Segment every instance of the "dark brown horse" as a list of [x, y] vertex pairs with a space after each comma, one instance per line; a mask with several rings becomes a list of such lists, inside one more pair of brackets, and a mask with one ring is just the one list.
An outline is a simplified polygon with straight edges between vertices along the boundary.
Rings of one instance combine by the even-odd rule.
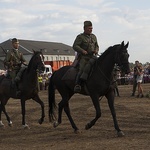
[[44, 71], [44, 58], [42, 52], [34, 52], [34, 53], [30, 61], [28, 66], [24, 71], [22, 76], [21, 81], [19, 84], [19, 87], [21, 91], [21, 96], [17, 98], [15, 92], [16, 94], [14, 87], [13, 89], [11, 83], [12, 85], [11, 79], [8, 78], [4, 76], [0, 76], [0, 126], [4, 126], [3, 122], [2, 124], [1, 116], [2, 110], [6, 116], [8, 123], [11, 127], [12, 122], [6, 111], [5, 106], [10, 98], [19, 99], [21, 99], [22, 117], [22, 124], [24, 128], [28, 128], [28, 126], [25, 121], [25, 101], [29, 99], [33, 99], [35, 101], [40, 104], [42, 110], [41, 119], [40, 117], [39, 122], [41, 125], [44, 120], [45, 115], [44, 108], [44, 104], [40, 98], [39, 99], [38, 90], [38, 71]]
[[[116, 116], [114, 104], [114, 98], [115, 98], [112, 78], [112, 72], [115, 64], [116, 64], [120, 67], [123, 72], [128, 73], [129, 73], [130, 69], [129, 68], [129, 63], [128, 61], [129, 55], [127, 50], [129, 42], [125, 46], [124, 41], [120, 44], [118, 44], [110, 47], [97, 59], [92, 72], [88, 80], [85, 84], [87, 88], [82, 88], [82, 90], [80, 94], [89, 95], [91, 98], [96, 111], [96, 115], [94, 119], [89, 122], [85, 127], [85, 129], [90, 129], [96, 122], [101, 116], [101, 111], [99, 101], [100, 96], [104, 96], [107, 98], [110, 110], [113, 118], [114, 124], [115, 129], [117, 130], [118, 136], [122, 136], [125, 134], [120, 130]], [[50, 121], [55, 120], [55, 116], [54, 112], [55, 108], [55, 88], [57, 89], [60, 94], [62, 98], [62, 99], [58, 106], [58, 121], [54, 123], [54, 127], [57, 127], [62, 121], [62, 110], [64, 109], [65, 112], [75, 132], [79, 131], [78, 130], [77, 126], [76, 126], [70, 113], [69, 102], [70, 99], [74, 94], [75, 78], [73, 81], [69, 80], [64, 80], [64, 75], [68, 70], [72, 69], [72, 66], [65, 66], [60, 69], [53, 74], [50, 80], [49, 87], [49, 117]]]

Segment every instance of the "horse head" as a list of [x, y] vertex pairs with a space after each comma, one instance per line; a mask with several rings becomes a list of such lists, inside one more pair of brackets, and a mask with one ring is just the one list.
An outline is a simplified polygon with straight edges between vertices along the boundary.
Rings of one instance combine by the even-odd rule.
[[128, 74], [130, 72], [129, 61], [128, 62], [129, 55], [127, 50], [129, 43], [129, 41], [125, 46], [124, 41], [122, 41], [122, 43], [116, 46], [118, 46], [118, 47], [116, 51], [115, 63], [120, 67], [121, 71], [125, 73], [126, 74]]
[[31, 69], [38, 71], [36, 70], [43, 72], [45, 68], [44, 59], [44, 57], [42, 51], [34, 51], [33, 49], [33, 55], [30, 61], [28, 66], [28, 70], [32, 70]]

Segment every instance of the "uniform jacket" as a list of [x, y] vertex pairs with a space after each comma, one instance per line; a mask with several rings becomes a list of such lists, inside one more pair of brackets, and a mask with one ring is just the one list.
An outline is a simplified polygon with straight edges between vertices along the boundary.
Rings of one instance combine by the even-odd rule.
[[22, 63], [26, 62], [26, 61], [23, 56], [21, 52], [18, 50], [12, 49], [8, 51], [6, 55], [6, 57], [4, 61], [4, 65], [8, 68], [7, 69], [11, 70], [18, 69], [20, 68]]
[[73, 49], [77, 52], [82, 55], [82, 51], [84, 50], [88, 52], [88, 55], [93, 55], [93, 53], [96, 49], [97, 53], [99, 50], [99, 48], [96, 36], [93, 34], [88, 35], [84, 33], [82, 33], [78, 35], [75, 40], [73, 45]]

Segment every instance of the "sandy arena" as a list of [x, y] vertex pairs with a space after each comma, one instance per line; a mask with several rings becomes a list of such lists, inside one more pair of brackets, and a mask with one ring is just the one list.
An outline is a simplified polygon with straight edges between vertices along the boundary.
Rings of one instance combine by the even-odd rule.
[[[30, 128], [26, 130], [22, 128], [21, 121], [21, 113], [20, 100], [10, 99], [6, 107], [7, 111], [9, 114], [13, 123], [12, 127], [8, 126], [4, 114], [2, 114], [2, 118], [5, 128], [0, 128], [0, 150], [149, 150], [150, 148], [150, 98], [142, 98], [130, 97], [132, 89], [132, 85], [119, 85], [120, 97], [115, 97], [115, 105], [117, 116], [118, 122], [121, 130], [125, 133], [125, 137], [118, 137], [114, 128], [111, 114], [105, 97], [101, 100], [100, 105], [101, 103], [102, 116], [92, 128], [88, 130], [84, 129], [86, 124], [93, 119], [95, 115], [95, 111], [92, 103], [90, 97], [85, 96], [77, 94], [73, 96], [70, 102], [71, 113], [75, 122], [80, 130], [81, 134], [75, 134], [65, 113], [63, 111], [62, 124], [55, 128], [49, 123], [48, 116], [48, 99], [47, 91], [41, 91], [39, 94], [41, 98], [45, 104], [45, 113], [46, 115], [44, 123], [41, 125], [38, 124], [38, 119], [40, 118], [41, 112], [40, 106], [35, 102], [31, 100], [26, 101], [26, 120]], [[150, 84], [142, 84], [144, 91], [144, 95], [150, 90]], [[56, 93], [56, 101], [59, 102], [60, 100], [60, 95]]]

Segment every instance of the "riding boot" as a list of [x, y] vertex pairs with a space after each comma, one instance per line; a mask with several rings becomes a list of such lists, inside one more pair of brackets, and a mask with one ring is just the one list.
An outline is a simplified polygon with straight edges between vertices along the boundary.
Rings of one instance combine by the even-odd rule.
[[16, 95], [17, 97], [21, 96], [21, 92], [18, 85], [18, 82], [16, 82]]
[[19, 90], [18, 83], [17, 82], [13, 80], [12, 83], [12, 89], [13, 87], [16, 91], [16, 97], [19, 97], [21, 95], [21, 91]]
[[78, 73], [76, 77], [74, 91], [74, 93], [79, 93], [81, 90], [81, 86], [80, 73]]
[[[87, 81], [87, 79], [89, 75], [87, 72], [83, 72], [80, 78], [82, 81]], [[89, 70], [89, 72], [90, 72], [90, 71]]]
[[97, 58], [96, 57], [92, 57], [85, 66], [83, 72], [80, 77], [81, 80], [83, 81], [87, 81], [88, 78], [91, 70]]
[[23, 73], [26, 68], [27, 67], [22, 67], [17, 74], [15, 78], [15, 82], [19, 83], [19, 82], [21, 79]]

